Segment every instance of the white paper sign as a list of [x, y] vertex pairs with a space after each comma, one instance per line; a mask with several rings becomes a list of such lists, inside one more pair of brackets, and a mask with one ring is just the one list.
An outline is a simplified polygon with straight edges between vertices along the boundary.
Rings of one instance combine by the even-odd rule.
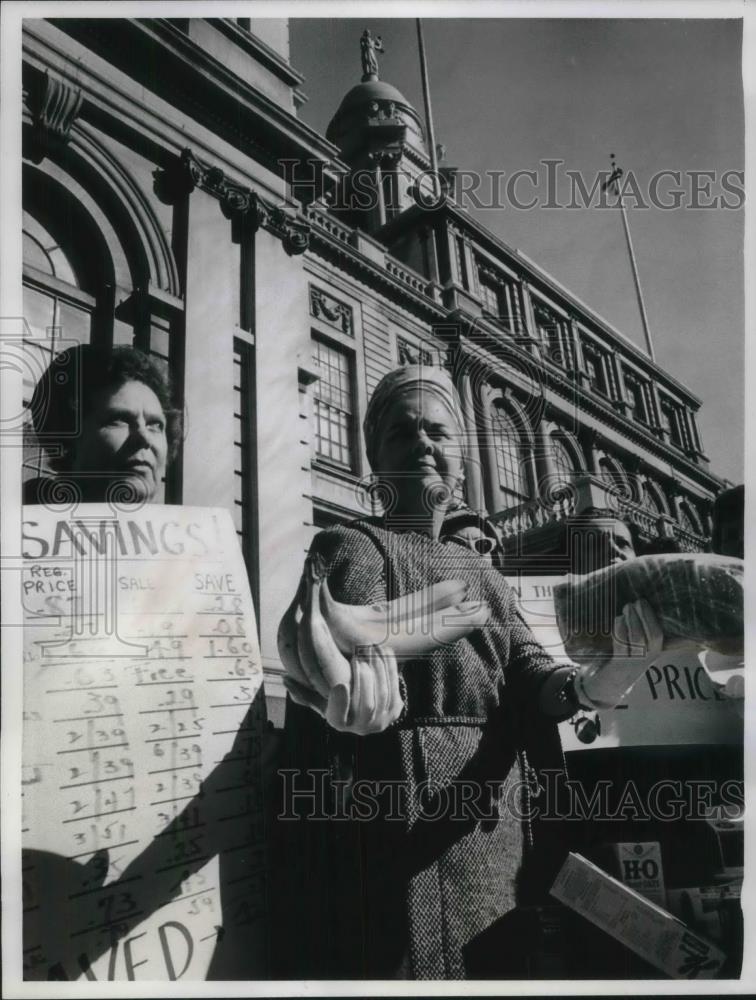
[[[603, 749], [613, 747], [680, 745], [743, 745], [743, 723], [735, 702], [722, 693], [718, 685], [713, 683], [702, 658], [689, 651], [677, 651], [663, 654], [634, 685], [623, 703], [612, 709], [601, 709], [599, 713], [601, 732], [594, 742], [587, 745], [579, 741], [569, 720], [559, 725], [564, 750]], [[524, 576], [507, 578], [517, 597], [520, 613], [537, 639], [557, 662], [569, 662], [561, 639], [554, 609], [553, 587], [564, 582], [564, 576]]]
[[224, 510], [153, 505], [116, 514], [106, 505], [80, 505], [72, 514], [30, 506], [23, 511], [24, 677], [23, 802], [24, 976], [35, 979], [192, 980], [205, 978], [218, 940], [243, 932], [250, 948], [262, 918], [261, 733], [252, 704], [262, 682], [255, 618], [245, 570], [231, 518]]

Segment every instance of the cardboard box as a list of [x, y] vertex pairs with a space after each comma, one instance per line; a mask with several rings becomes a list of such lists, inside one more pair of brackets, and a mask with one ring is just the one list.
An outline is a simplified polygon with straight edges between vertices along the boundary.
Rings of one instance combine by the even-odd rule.
[[673, 978], [694, 979], [713, 978], [726, 960], [725, 954], [712, 944], [691, 931], [683, 922], [606, 873], [579, 854], [570, 852], [551, 889], [551, 895], [593, 923], [651, 964]]
[[634, 890], [661, 907], [667, 904], [660, 846], [658, 842], [620, 842], [613, 845], [615, 855], [618, 866], [620, 880], [629, 888]]
[[741, 882], [735, 882], [697, 887], [677, 888], [668, 892], [668, 907], [676, 916], [714, 941], [725, 944], [732, 944], [737, 932], [733, 927], [742, 921], [742, 914], [740, 910]]

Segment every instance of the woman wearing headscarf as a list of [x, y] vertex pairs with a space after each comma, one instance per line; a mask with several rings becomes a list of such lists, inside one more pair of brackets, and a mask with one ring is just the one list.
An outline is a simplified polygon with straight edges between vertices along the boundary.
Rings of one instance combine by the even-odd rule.
[[[464, 428], [459, 402], [449, 374], [439, 369], [409, 365], [388, 374], [374, 390], [364, 423], [367, 454], [384, 498], [385, 516], [326, 529], [315, 536], [309, 557], [322, 559], [333, 599], [351, 605], [376, 604], [451, 578], [467, 583], [467, 601], [485, 601], [491, 609], [490, 624], [421, 658], [398, 663], [389, 650], [361, 662], [349, 691], [333, 689], [328, 698], [290, 678], [284, 738], [286, 759], [282, 769], [276, 842], [280, 852], [280, 878], [273, 900], [282, 922], [277, 974], [285, 978], [465, 978], [467, 946], [519, 902], [541, 900], [560, 865], [565, 849], [554, 849], [555, 824], [528, 819], [545, 770], [560, 771], [564, 765], [555, 721], [575, 711], [568, 670], [556, 667], [519, 618], [512, 590], [475, 550], [440, 535], [445, 511], [462, 475]], [[350, 701], [334, 711], [336, 696]]]

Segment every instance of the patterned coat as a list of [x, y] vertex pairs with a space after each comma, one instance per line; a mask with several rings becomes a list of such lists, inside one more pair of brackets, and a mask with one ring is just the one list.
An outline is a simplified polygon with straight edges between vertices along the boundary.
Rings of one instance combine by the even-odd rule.
[[528, 785], [542, 769], [564, 767], [556, 726], [535, 709], [540, 685], [555, 667], [517, 614], [512, 591], [498, 572], [486, 566], [477, 554], [453, 541], [440, 542], [417, 532], [390, 532], [368, 521], [322, 531], [311, 548], [324, 556], [333, 598], [348, 604], [368, 604], [413, 591], [449, 578], [468, 582], [468, 600], [486, 599], [493, 611], [490, 625], [419, 660], [399, 663], [405, 708], [399, 720], [383, 733], [362, 737], [335, 732], [311, 710], [287, 703], [279, 807], [283, 806], [275, 831], [278, 877], [272, 900], [278, 912], [279, 944], [276, 977], [465, 979], [465, 946], [519, 902], [537, 901], [562, 860], [551, 830], [544, 827], [549, 850], [537, 854], [534, 824], [523, 819], [529, 802]]

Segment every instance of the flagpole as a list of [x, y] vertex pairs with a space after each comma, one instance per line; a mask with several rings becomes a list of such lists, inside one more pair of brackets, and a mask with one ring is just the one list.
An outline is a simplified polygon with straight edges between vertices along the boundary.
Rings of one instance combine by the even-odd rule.
[[619, 187], [619, 180], [623, 173], [622, 168], [617, 166], [613, 152], [611, 158], [612, 171], [609, 179], [604, 186], [614, 191], [617, 195], [617, 204], [620, 209], [631, 265], [634, 282], [648, 353], [651, 359], [655, 362], [655, 356], [639, 274], [626, 211]]
[[[434, 198], [442, 199], [443, 189], [438, 170], [435, 136], [434, 132], [430, 94], [427, 65], [421, 19], [416, 19], [421, 75], [426, 121], [426, 127], [430, 157]], [[430, 259], [429, 263], [430, 279], [433, 284], [439, 286], [438, 255], [436, 240], [435, 226], [432, 225], [427, 232], [427, 240], [432, 244], [432, 250], [429, 255]]]
[[435, 138], [433, 123], [427, 66], [421, 19], [416, 19], [419, 51], [422, 84], [430, 158], [432, 171], [434, 176], [433, 183], [440, 186], [440, 180], [438, 176], [438, 169]]

